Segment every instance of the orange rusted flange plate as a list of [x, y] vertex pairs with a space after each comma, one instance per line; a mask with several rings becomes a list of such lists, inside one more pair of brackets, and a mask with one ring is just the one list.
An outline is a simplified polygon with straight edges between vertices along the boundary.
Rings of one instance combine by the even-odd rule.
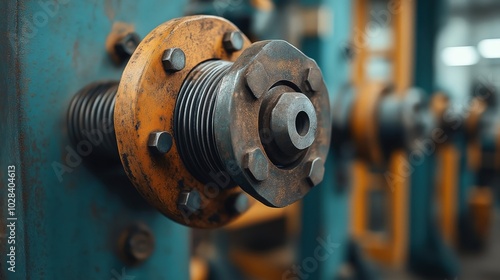
[[[211, 228], [218, 227], [233, 220], [238, 214], [228, 211], [225, 206], [229, 196], [241, 192], [240, 188], [220, 188], [214, 184], [203, 185], [188, 172], [181, 159], [175, 142], [167, 155], [157, 156], [149, 151], [147, 143], [149, 134], [154, 131], [166, 131], [174, 136], [174, 110], [179, 90], [188, 73], [197, 65], [207, 60], [218, 59], [234, 62], [241, 52], [226, 52], [223, 46], [223, 36], [226, 32], [239, 30], [233, 24], [221, 18], [206, 16], [194, 16], [171, 20], [159, 26], [146, 36], [134, 53], [125, 69], [119, 85], [115, 108], [114, 119], [119, 152], [123, 165], [128, 176], [137, 189], [146, 200], [168, 217], [184, 225], [201, 228]], [[162, 55], [167, 48], [181, 48], [186, 56], [186, 67], [177, 73], [165, 73], [162, 64]], [[202, 209], [190, 215], [180, 210], [177, 203], [180, 192], [196, 190], [202, 195]], [[250, 45], [249, 40], [245, 37], [243, 50]]]
[[382, 148], [379, 142], [379, 129], [377, 113], [379, 103], [382, 97], [390, 92], [390, 87], [386, 83], [380, 82], [370, 82], [358, 88], [354, 102], [351, 121], [352, 135], [353, 139], [359, 154], [362, 158], [366, 159], [373, 163], [378, 164], [383, 163]]

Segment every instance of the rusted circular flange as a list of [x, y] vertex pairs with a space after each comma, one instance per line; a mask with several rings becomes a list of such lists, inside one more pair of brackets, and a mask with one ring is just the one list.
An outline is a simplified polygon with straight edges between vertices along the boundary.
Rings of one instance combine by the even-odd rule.
[[379, 103], [383, 97], [391, 92], [388, 84], [381, 82], [372, 82], [364, 85], [359, 88], [355, 98], [353, 108], [351, 120], [352, 134], [352, 138], [357, 150], [358, 155], [374, 163], [379, 164], [383, 163], [382, 147], [380, 146], [378, 115], [377, 115]]
[[[328, 93], [319, 68], [315, 61], [309, 58], [285, 41], [265, 41], [255, 43], [244, 52], [231, 68], [222, 81], [217, 101], [217, 108], [215, 112], [215, 120], [219, 124], [215, 129], [215, 137], [224, 140], [217, 143], [219, 152], [227, 165], [236, 163], [237, 171], [233, 178], [245, 191], [266, 205], [273, 207], [284, 207], [300, 199], [322, 180], [324, 171], [324, 160], [329, 151], [331, 129], [330, 112]], [[272, 153], [283, 147], [279, 145], [266, 149], [266, 144], [273, 144], [273, 137], [266, 133], [266, 122], [268, 122], [271, 108], [277, 109], [278, 99], [293, 91], [308, 99], [314, 108], [312, 112], [302, 108], [303, 112], [316, 113], [311, 124], [315, 131], [309, 130], [304, 139], [312, 132], [315, 141], [307, 148], [296, 154], [296, 158], [281, 164], [284, 160], [278, 155], [272, 161]], [[292, 129], [287, 132], [293, 137], [297, 136]], [[253, 165], [257, 171], [253, 173], [248, 170], [254, 167], [247, 165]], [[290, 111], [294, 108], [291, 104]]]
[[[165, 131], [174, 136], [174, 111], [178, 93], [185, 78], [194, 67], [207, 60], [218, 59], [233, 61], [240, 55], [242, 51], [228, 52], [223, 48], [223, 37], [225, 33], [239, 30], [233, 24], [221, 18], [206, 16], [194, 16], [174, 19], [159, 26], [146, 36], [132, 56], [124, 71], [118, 90], [115, 108], [114, 119], [119, 152], [125, 171], [136, 188], [147, 201], [168, 217], [182, 224], [193, 227], [206, 228], [218, 227], [229, 222], [239, 214], [228, 208], [226, 201], [235, 194], [241, 192], [240, 188], [223, 188], [226, 178], [213, 178], [216, 183], [204, 185], [195, 179], [184, 166], [180, 157], [175, 143], [166, 155], [153, 154], [148, 148], [148, 138], [150, 133], [156, 131]], [[162, 57], [165, 50], [170, 48], [180, 48], [185, 54], [186, 60], [185, 67], [178, 72], [166, 73], [162, 64]], [[179, 208], [178, 201], [181, 193], [197, 190], [201, 197], [201, 205], [197, 211], [190, 213]], [[244, 49], [250, 45], [249, 40], [244, 36]]]

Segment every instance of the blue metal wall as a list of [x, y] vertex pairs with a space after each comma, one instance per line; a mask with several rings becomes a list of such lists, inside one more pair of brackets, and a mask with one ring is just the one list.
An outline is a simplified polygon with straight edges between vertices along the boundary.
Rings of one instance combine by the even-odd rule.
[[[16, 273], [6, 271], [6, 244], [2, 238], [0, 279], [119, 279], [124, 276], [134, 276], [138, 279], [188, 279], [189, 248], [188, 229], [172, 222], [144, 203], [129, 183], [120, 167], [101, 166], [92, 168], [84, 163], [74, 164], [71, 172], [65, 173], [60, 181], [53, 168], [53, 162], [67, 164], [67, 148], [71, 147], [66, 130], [66, 114], [69, 103], [75, 92], [90, 82], [110, 79], [119, 80], [124, 66], [116, 66], [109, 58], [105, 50], [106, 39], [114, 22], [121, 21], [132, 24], [142, 37], [160, 23], [182, 15], [186, 1], [159, 1], [111, 0], [107, 1], [45, 0], [21, 0], [0, 2], [2, 33], [0, 79], [3, 99], [1, 103], [1, 131], [0, 178], [1, 182], [0, 198], [6, 198], [7, 165], [16, 165], [17, 183]], [[143, 222], [151, 228], [156, 238], [156, 247], [152, 257], [139, 267], [126, 267], [115, 254], [117, 241], [120, 231], [134, 222]], [[0, 201], [2, 217], [6, 217], [6, 206]], [[1, 233], [5, 236], [5, 227], [3, 219]]]
[[[297, 261], [298, 265], [309, 265], [305, 262], [309, 258], [315, 258], [315, 249], [322, 245], [317, 238], [335, 243], [335, 247], [324, 261], [318, 261], [318, 268], [309, 273], [305, 279], [334, 279], [342, 264], [346, 261], [349, 239], [348, 233], [349, 226], [348, 213], [349, 209], [348, 186], [342, 186], [347, 182], [341, 182], [338, 171], [341, 164], [331, 150], [327, 160], [324, 181], [310, 192], [305, 198], [303, 202], [301, 239], [299, 259]], [[328, 9], [331, 16], [331, 32], [328, 36], [320, 38], [305, 38], [302, 48], [306, 54], [315, 59], [321, 68], [330, 93], [330, 101], [349, 80], [350, 75], [349, 62], [344, 49], [350, 38], [352, 7], [352, 1], [346, 0], [302, 0], [302, 5], [309, 7], [317, 7], [321, 5], [323, 9]]]

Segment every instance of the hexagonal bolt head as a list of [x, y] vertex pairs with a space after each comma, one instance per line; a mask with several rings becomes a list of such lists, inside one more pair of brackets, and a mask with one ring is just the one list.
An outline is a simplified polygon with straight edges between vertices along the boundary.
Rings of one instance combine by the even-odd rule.
[[124, 251], [126, 255], [130, 260], [136, 264], [144, 261], [149, 258], [154, 250], [155, 242], [153, 234], [150, 229], [146, 226], [142, 224], [132, 226], [126, 230], [126, 235], [124, 247]]
[[269, 170], [268, 161], [266, 157], [263, 153], [259, 147], [245, 154], [244, 159], [243, 166], [247, 173], [249, 173], [255, 180], [259, 181], [263, 181], [267, 178], [269, 174]]
[[236, 214], [241, 214], [248, 210], [250, 206], [250, 201], [248, 197], [245, 193], [238, 193], [233, 195], [228, 199], [228, 200], [226, 205], [229, 211], [230, 211]]
[[149, 135], [148, 142], [148, 147], [153, 151], [158, 154], [165, 154], [169, 152], [173, 144], [173, 140], [171, 135], [167, 132], [163, 131], [156, 131], [158, 132], [153, 132]]
[[237, 31], [234, 31], [230, 32], [226, 32], [223, 37], [223, 43], [224, 49], [228, 52], [232, 52], [239, 51], [243, 48], [244, 42], [243, 36], [242, 36], [241, 32]]
[[201, 206], [201, 196], [199, 192], [195, 190], [194, 190], [187, 192], [183, 192], [179, 195], [178, 204], [179, 208], [186, 213], [190, 214], [194, 213], [199, 210], [200, 210]]
[[311, 92], [318, 92], [321, 88], [321, 86], [323, 82], [323, 77], [321, 72], [318, 67], [314, 67], [312, 68], [308, 68], [307, 77], [305, 83], [307, 90]]
[[141, 40], [138, 34], [134, 32], [131, 32], [127, 34], [122, 38], [116, 42], [114, 47], [117, 55], [120, 59], [125, 60], [130, 58], [138, 46], [140, 44]]
[[170, 48], [166, 50], [165, 50], [162, 57], [162, 63], [165, 71], [170, 72], [176, 72], [181, 70], [184, 69], [186, 62], [186, 57], [184, 52], [179, 48]]
[[278, 101], [272, 110], [270, 122], [270, 128], [272, 132], [279, 149], [285, 153], [291, 155], [308, 148], [314, 143], [317, 127], [317, 117], [314, 105], [307, 96], [301, 93], [293, 92], [288, 92], [283, 94], [279, 97]]
[[317, 158], [308, 163], [309, 172], [307, 178], [308, 183], [313, 187], [319, 184], [323, 179], [325, 171], [324, 163], [322, 159], [321, 158]]

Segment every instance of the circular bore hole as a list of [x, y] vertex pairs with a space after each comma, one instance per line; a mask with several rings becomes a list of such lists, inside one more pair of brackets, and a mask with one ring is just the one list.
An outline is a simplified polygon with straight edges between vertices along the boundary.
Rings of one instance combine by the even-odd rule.
[[297, 115], [295, 121], [295, 125], [297, 133], [301, 136], [305, 136], [308, 133], [310, 125], [310, 121], [309, 117], [307, 113], [303, 111], [300, 111]]

